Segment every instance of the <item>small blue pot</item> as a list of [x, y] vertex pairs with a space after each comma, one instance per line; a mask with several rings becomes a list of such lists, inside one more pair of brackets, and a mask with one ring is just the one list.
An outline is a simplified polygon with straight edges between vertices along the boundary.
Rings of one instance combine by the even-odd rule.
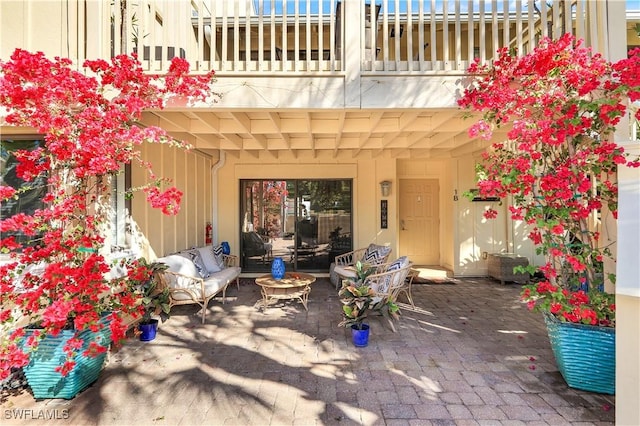
[[362, 324], [360, 329], [356, 324], [351, 326], [352, 336], [352, 340], [353, 344], [357, 347], [365, 347], [368, 345], [369, 331], [369, 324]]
[[138, 325], [140, 333], [140, 341], [151, 341], [155, 339], [157, 331], [158, 325], [158, 319], [151, 319], [149, 323], [143, 323]]
[[284, 278], [285, 274], [285, 264], [282, 258], [280, 257], [276, 257], [273, 261], [271, 267], [271, 273], [273, 278], [277, 280]]

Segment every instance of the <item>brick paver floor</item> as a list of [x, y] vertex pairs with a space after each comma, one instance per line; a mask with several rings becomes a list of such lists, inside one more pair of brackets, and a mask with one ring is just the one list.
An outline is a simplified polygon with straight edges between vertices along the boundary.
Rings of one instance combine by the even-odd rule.
[[73, 399], [35, 401], [26, 388], [2, 395], [0, 424], [109, 425], [537, 425], [581, 425], [614, 424], [615, 397], [569, 389], [556, 369], [541, 315], [528, 311], [518, 300], [519, 284], [502, 285], [489, 279], [466, 279], [434, 284], [416, 284], [412, 287], [416, 309], [401, 303], [402, 313], [394, 334], [381, 318], [370, 318], [371, 334], [367, 348], [353, 347], [349, 330], [338, 327], [341, 307], [335, 290], [326, 278], [318, 279], [310, 295], [308, 312], [296, 301], [283, 301], [262, 311], [254, 305], [260, 298], [258, 287], [245, 277], [239, 291], [230, 286], [226, 304], [212, 300], [204, 326], [195, 305], [175, 307], [169, 320], [160, 326], [157, 339], [150, 342], [128, 341], [119, 351], [112, 353], [98, 381]]

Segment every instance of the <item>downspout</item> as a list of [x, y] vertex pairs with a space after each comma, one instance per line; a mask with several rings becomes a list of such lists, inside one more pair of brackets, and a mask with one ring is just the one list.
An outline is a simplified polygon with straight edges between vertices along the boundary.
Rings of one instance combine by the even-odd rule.
[[225, 163], [226, 157], [225, 151], [221, 150], [219, 152], [219, 158], [217, 162], [212, 166], [212, 209], [211, 215], [212, 231], [212, 241], [214, 245], [218, 245], [218, 234], [217, 213], [218, 185], [218, 171], [223, 167]]

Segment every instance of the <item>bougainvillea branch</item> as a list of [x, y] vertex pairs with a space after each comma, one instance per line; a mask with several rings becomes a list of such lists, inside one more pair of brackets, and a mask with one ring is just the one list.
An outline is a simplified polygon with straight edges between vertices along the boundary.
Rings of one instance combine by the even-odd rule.
[[[42, 135], [45, 142], [34, 150], [14, 150], [17, 177], [28, 183], [46, 182], [47, 190], [43, 200], [43, 207], [30, 214], [21, 213], [0, 219], [0, 232], [10, 236], [0, 240], [0, 251], [11, 260], [0, 267], [0, 379], [6, 377], [12, 368], [25, 366], [42, 337], [72, 326], [77, 332], [98, 327], [101, 315], [110, 314], [112, 339], [119, 343], [127, 329], [122, 319], [128, 314], [138, 318], [142, 313], [139, 296], [126, 277], [110, 277], [111, 266], [104, 256], [105, 233], [108, 228], [110, 183], [123, 164], [135, 163], [149, 172], [148, 184], [141, 188], [152, 207], [161, 209], [165, 214], [178, 214], [182, 192], [175, 187], [162, 187], [166, 182], [154, 175], [149, 164], [142, 159], [139, 147], [144, 143], [168, 143], [187, 149], [189, 145], [173, 140], [163, 129], [138, 125], [144, 109], [162, 109], [170, 99], [178, 97], [187, 101], [216, 102], [218, 95], [210, 90], [214, 72], [196, 76], [189, 75], [189, 64], [181, 58], [174, 58], [166, 75], [145, 74], [136, 56], [120, 55], [108, 62], [103, 60], [85, 61], [82, 70], [75, 70], [70, 60], [62, 58], [48, 59], [42, 54], [16, 49], [9, 61], [0, 62], [0, 105], [6, 112], [6, 125], [31, 127]], [[73, 340], [65, 348], [69, 359], [58, 370], [63, 374], [68, 373], [80, 344]], [[0, 203], [19, 197], [24, 190], [0, 184]], [[24, 330], [14, 324], [25, 319], [40, 330], [24, 342]], [[139, 278], [143, 272], [132, 261], [127, 274]], [[92, 346], [89, 351], [95, 355], [105, 349]], [[26, 238], [20, 243], [14, 236], [18, 232]]]
[[[505, 48], [498, 52], [498, 58], [490, 65], [473, 64], [468, 71], [477, 76], [465, 90], [460, 106], [483, 114], [482, 118], [470, 128], [470, 136], [491, 140], [494, 129], [503, 126], [508, 127], [507, 140], [495, 142], [483, 155], [483, 162], [477, 166], [478, 187], [481, 196], [511, 199], [509, 209], [512, 219], [526, 222], [530, 227], [529, 239], [536, 245], [539, 254], [544, 254], [547, 261], [540, 269], [547, 279], [533, 296], [550, 295], [549, 288], [566, 299], [572, 299], [570, 291], [587, 288], [593, 289], [602, 283], [602, 260], [612, 254], [610, 247], [602, 242], [593, 222], [598, 219], [596, 213], [608, 210], [617, 218], [617, 195], [616, 172], [619, 165], [639, 166], [637, 159], [628, 159], [622, 147], [611, 141], [616, 127], [627, 112], [629, 102], [639, 98], [640, 90], [639, 66], [640, 50], [632, 51], [627, 59], [613, 64], [584, 46], [569, 33], [557, 40], [545, 39], [530, 53], [522, 57], [515, 56]], [[497, 210], [489, 209], [484, 213], [487, 218], [496, 218]], [[592, 323], [591, 313], [585, 313], [585, 318]]]

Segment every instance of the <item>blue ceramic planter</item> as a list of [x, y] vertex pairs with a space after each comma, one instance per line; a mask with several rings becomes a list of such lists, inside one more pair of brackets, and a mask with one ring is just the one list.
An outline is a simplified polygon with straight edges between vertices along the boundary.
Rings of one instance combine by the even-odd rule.
[[568, 385], [573, 388], [594, 392], [615, 395], [615, 328], [599, 327], [587, 325], [562, 322], [550, 314], [545, 312], [544, 317], [547, 327], [553, 353], [559, 370]]
[[140, 338], [139, 336], [140, 341], [151, 341], [155, 339], [157, 333], [158, 323], [158, 319], [152, 319], [147, 323], [142, 323], [137, 326], [140, 332]]
[[221, 244], [223, 254], [228, 255], [231, 253], [230, 246], [228, 242], [227, 241], [223, 241]]
[[[84, 351], [88, 349], [91, 342], [95, 342], [107, 347], [111, 342], [111, 332], [108, 324], [105, 319], [103, 329], [98, 332], [85, 330], [77, 334], [84, 342], [75, 359], [76, 364], [70, 373], [64, 376], [54, 370], [65, 361], [66, 355], [63, 350], [67, 341], [75, 335], [74, 330], [63, 330], [57, 337], [47, 336], [40, 342], [37, 350], [30, 355], [30, 363], [22, 369], [35, 399], [46, 399], [50, 398], [71, 399], [97, 380], [108, 353], [104, 352], [95, 357], [82, 355]], [[25, 334], [29, 336], [34, 330], [27, 329]]]
[[369, 324], [362, 324], [360, 329], [356, 324], [351, 326], [352, 340], [353, 344], [357, 347], [365, 347], [368, 345], [369, 331]]
[[285, 264], [282, 258], [280, 257], [276, 257], [273, 261], [271, 267], [271, 273], [273, 278], [278, 280], [284, 278], [285, 274]]

